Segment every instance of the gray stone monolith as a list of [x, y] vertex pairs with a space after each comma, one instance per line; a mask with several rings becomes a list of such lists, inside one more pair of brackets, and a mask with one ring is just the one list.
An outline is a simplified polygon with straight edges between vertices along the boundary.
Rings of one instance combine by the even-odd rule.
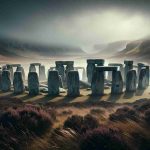
[[25, 81], [25, 72], [23, 67], [21, 66], [17, 66], [16, 71], [16, 72], [21, 71], [22, 73], [23, 81]]
[[59, 83], [60, 85], [59, 79], [59, 75], [58, 71], [49, 71], [48, 80], [48, 95], [54, 96], [59, 95]]
[[69, 71], [67, 75], [67, 89], [68, 87], [67, 94], [69, 96], [79, 96], [80, 94], [80, 88], [79, 79], [79, 75], [78, 71]]
[[149, 66], [145, 66], [146, 68], [146, 76], [147, 80], [146, 85], [149, 86], [149, 82], [150, 74], [150, 67]]
[[104, 71], [102, 71], [97, 68], [96, 68], [94, 73], [92, 79], [91, 85], [92, 95], [96, 96], [97, 95], [103, 95], [104, 93], [104, 78], [105, 76]]
[[41, 81], [45, 81], [46, 80], [45, 67], [46, 66], [41, 65], [39, 69], [39, 80]]
[[64, 88], [62, 78], [59, 74], [59, 86], [60, 88]]
[[2, 73], [2, 91], [7, 92], [11, 90], [11, 82], [10, 71], [8, 70], [4, 70]]
[[146, 73], [147, 73], [145, 68], [141, 69], [139, 76], [138, 87], [138, 88], [142, 90], [143, 88], [144, 90], [147, 86], [147, 77]]
[[65, 69], [63, 63], [64, 62], [58, 61], [55, 62], [56, 66], [56, 70], [58, 71], [59, 75], [61, 75], [61, 76], [64, 81], [65, 77]]
[[35, 65], [30, 65], [29, 70], [29, 72], [36, 72], [36, 68]]
[[73, 71], [74, 69], [74, 62], [72, 61], [68, 61], [67, 63], [66, 70], [66, 75], [69, 71]]
[[113, 71], [112, 74], [112, 82], [111, 93], [114, 94], [119, 94], [123, 92], [123, 81], [121, 73], [121, 71]]
[[137, 78], [136, 71], [135, 70], [132, 70], [128, 71], [126, 78], [126, 92], [135, 92], [136, 90], [136, 86]]
[[0, 70], [0, 90], [2, 90], [2, 70]]
[[18, 71], [14, 73], [13, 85], [14, 89], [14, 93], [16, 94], [20, 94], [24, 92], [25, 90], [24, 82], [23, 81], [23, 76], [21, 71]]
[[87, 69], [86, 67], [87, 73], [87, 78], [89, 83], [93, 82], [92, 81], [92, 79], [95, 69], [95, 65], [93, 61], [94, 60], [87, 60]]
[[35, 72], [29, 72], [28, 77], [28, 83], [29, 95], [38, 95], [39, 93], [39, 83], [38, 74]]
[[125, 66], [124, 71], [124, 80], [126, 84], [126, 80], [128, 71], [132, 70], [133, 68], [133, 61], [129, 61], [125, 60], [124, 62]]

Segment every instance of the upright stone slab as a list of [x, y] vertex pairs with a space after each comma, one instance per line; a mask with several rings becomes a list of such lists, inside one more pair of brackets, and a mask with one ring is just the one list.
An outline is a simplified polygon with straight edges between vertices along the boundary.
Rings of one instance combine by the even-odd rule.
[[79, 96], [80, 94], [80, 88], [79, 79], [79, 75], [78, 71], [69, 71], [67, 75], [67, 89], [68, 87], [67, 95], [70, 96]]
[[14, 78], [13, 82], [14, 92], [16, 94], [20, 94], [24, 92], [25, 90], [23, 79], [22, 72], [20, 71], [18, 71], [14, 73]]
[[129, 71], [133, 69], [133, 61], [129, 61], [125, 60], [124, 62], [125, 66], [124, 71], [124, 80], [126, 84], [126, 79], [128, 71]]
[[64, 88], [62, 78], [59, 74], [59, 86], [60, 88]]
[[66, 75], [69, 71], [73, 71], [74, 69], [74, 62], [72, 61], [67, 61], [66, 64]]
[[7, 92], [11, 90], [11, 84], [10, 71], [8, 70], [4, 70], [2, 73], [2, 91]]
[[94, 73], [92, 79], [91, 85], [92, 95], [96, 96], [97, 95], [103, 95], [104, 93], [104, 78], [105, 74], [104, 76], [104, 71], [102, 71], [97, 68], [96, 68]]
[[23, 81], [25, 81], [25, 72], [23, 67], [21, 66], [17, 66], [16, 72], [20, 71], [21, 72], [22, 72]]
[[126, 92], [135, 92], [136, 90], [136, 84], [137, 80], [136, 71], [135, 70], [132, 70], [128, 71], [126, 78]]
[[46, 80], [45, 67], [46, 66], [41, 65], [39, 69], [39, 80], [41, 81], [45, 81]]
[[146, 78], [147, 80], [146, 85], [149, 86], [149, 82], [150, 74], [150, 67], [149, 66], [145, 66], [146, 70]]
[[13, 74], [14, 74], [12, 65], [7, 65], [7, 70], [11, 71], [10, 72], [10, 77], [12, 83], [13, 80]]
[[29, 72], [28, 77], [28, 83], [29, 95], [38, 95], [39, 93], [39, 81], [38, 76], [36, 72]]
[[95, 64], [93, 60], [88, 59], [87, 62], [87, 70], [86, 68], [87, 72], [87, 78], [89, 83], [93, 82], [92, 81], [92, 79], [95, 69]]
[[2, 70], [0, 70], [0, 90], [2, 90]]
[[141, 90], [146, 88], [147, 86], [147, 73], [146, 75], [147, 72], [145, 68], [141, 69], [139, 76], [138, 88], [141, 89]]
[[142, 63], [138, 63], [138, 68], [137, 73], [138, 71], [138, 77], [137, 75], [138, 79], [139, 79], [139, 77], [141, 69], [146, 65]]
[[65, 77], [65, 69], [62, 61], [57, 61], [55, 62], [56, 66], [56, 70], [58, 71], [59, 75], [61, 75], [61, 76], [64, 81]]
[[59, 76], [58, 71], [49, 71], [48, 80], [48, 94], [53, 96], [53, 95], [57, 96], [55, 95], [59, 95], [59, 87], [60, 83], [59, 80]]
[[114, 94], [118, 94], [122, 93], [123, 89], [123, 81], [121, 73], [121, 71], [113, 71], [112, 74], [112, 82], [111, 93]]
[[29, 72], [36, 72], [36, 68], [35, 65], [30, 65], [29, 70]]

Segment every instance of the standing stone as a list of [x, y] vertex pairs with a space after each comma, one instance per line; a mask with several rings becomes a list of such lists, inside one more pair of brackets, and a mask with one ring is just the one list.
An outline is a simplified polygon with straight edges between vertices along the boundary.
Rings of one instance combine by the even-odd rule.
[[39, 93], [39, 81], [38, 76], [36, 72], [29, 72], [28, 77], [28, 83], [29, 95], [38, 95]]
[[72, 61], [68, 61], [67, 63], [66, 70], [66, 75], [69, 71], [73, 71], [74, 69], [74, 62]]
[[59, 95], [59, 86], [60, 84], [58, 71], [49, 71], [48, 80], [48, 94], [53, 96], [54, 95]]
[[60, 88], [64, 88], [62, 78], [59, 74], [59, 86]]
[[12, 83], [13, 80], [13, 73], [14, 75], [13, 71], [13, 67], [11, 65], [7, 65], [7, 70], [11, 71], [10, 72], [10, 77]]
[[36, 68], [35, 65], [30, 65], [29, 70], [29, 72], [36, 72]]
[[125, 64], [124, 73], [124, 81], [126, 82], [127, 75], [128, 71], [132, 70], [133, 68], [133, 61], [126, 61], [125, 59], [124, 64]]
[[10, 71], [6, 70], [2, 72], [2, 91], [7, 92], [11, 90], [11, 84]]
[[0, 70], [0, 90], [2, 90], [2, 70]]
[[141, 69], [146, 65], [142, 63], [138, 63], [138, 71], [137, 69], [138, 75], [138, 80], [139, 78], [140, 73]]
[[126, 92], [135, 92], [136, 90], [136, 83], [137, 79], [136, 72], [135, 70], [132, 70], [128, 71], [126, 78]]
[[41, 65], [39, 69], [39, 80], [41, 81], [45, 81], [46, 80], [45, 67], [46, 66]]
[[91, 88], [92, 92], [92, 95], [103, 95], [104, 93], [104, 80], [105, 74], [104, 76], [104, 71], [102, 71], [97, 68], [96, 68], [92, 78]]
[[145, 68], [144, 68], [142, 69], [141, 69], [139, 77], [138, 88], [141, 89], [145, 89], [147, 86], [147, 74], [145, 73], [147, 73]]
[[14, 93], [16, 94], [20, 94], [24, 92], [25, 91], [25, 87], [24, 86], [22, 72], [20, 71], [18, 71], [14, 73], [14, 81], [13, 79]]
[[25, 72], [23, 67], [19, 66], [17, 66], [16, 72], [20, 71], [21, 72], [22, 72], [23, 81], [25, 81]]
[[87, 73], [88, 83], [91, 83], [92, 82], [92, 78], [95, 70], [95, 65], [93, 61], [94, 60], [89, 60], [91, 59], [87, 60]]
[[78, 71], [69, 71], [67, 75], [67, 86], [68, 90], [67, 93], [68, 96], [79, 96], [80, 94], [80, 90], [79, 79], [79, 75]]
[[149, 86], [149, 82], [150, 74], [150, 70], [149, 66], [145, 66], [146, 68], [146, 78], [147, 80], [146, 85]]
[[63, 63], [64, 62], [58, 61], [54, 62], [56, 63], [56, 69], [58, 72], [60, 76], [61, 74], [61, 76], [64, 81], [65, 77], [65, 69]]
[[123, 81], [121, 73], [121, 71], [113, 71], [112, 74], [112, 82], [111, 93], [114, 94], [118, 94], [122, 93], [123, 89]]

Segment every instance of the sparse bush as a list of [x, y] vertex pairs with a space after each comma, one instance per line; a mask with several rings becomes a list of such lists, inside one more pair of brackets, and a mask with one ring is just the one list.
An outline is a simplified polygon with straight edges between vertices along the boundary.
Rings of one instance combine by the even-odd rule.
[[51, 117], [48, 112], [47, 112], [40, 108], [33, 107], [29, 107], [25, 106], [26, 107], [20, 107], [16, 109], [10, 108], [8, 109], [0, 115], [0, 123], [4, 128], [15, 129], [16, 129], [16, 132], [24, 131], [28, 131], [35, 134], [40, 135], [47, 130], [47, 129], [52, 127], [53, 121]]
[[110, 113], [109, 119], [112, 121], [124, 121], [130, 119], [128, 120], [138, 121], [138, 120], [140, 117], [138, 113], [133, 108], [127, 107], [124, 107], [117, 109], [115, 113], [111, 114]]
[[81, 141], [80, 146], [81, 150], [127, 150], [127, 146], [122, 137], [122, 135], [120, 131], [116, 129], [104, 126], [100, 126], [99, 128], [89, 131], [84, 135], [83, 134], [83, 139]]
[[95, 115], [99, 115], [104, 114], [105, 110], [103, 109], [93, 108], [95, 109], [91, 109], [90, 112], [91, 114]]
[[64, 126], [64, 128], [70, 128], [77, 132], [78, 133], [80, 133], [81, 134], [86, 132], [87, 130], [97, 128], [99, 126], [99, 122], [96, 118], [91, 115], [87, 114], [89, 115], [84, 116], [84, 117], [76, 115], [74, 115], [70, 117], [67, 117], [69, 118], [65, 121]]
[[144, 112], [150, 108], [150, 102], [148, 101], [149, 102], [145, 102], [139, 105], [135, 106], [136, 110], [142, 112]]

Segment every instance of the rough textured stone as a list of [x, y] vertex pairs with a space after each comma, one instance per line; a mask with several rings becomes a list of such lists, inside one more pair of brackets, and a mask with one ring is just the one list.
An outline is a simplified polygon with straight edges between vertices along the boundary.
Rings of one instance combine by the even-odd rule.
[[91, 83], [92, 79], [95, 69], [95, 64], [93, 63], [88, 63], [87, 68], [87, 74], [88, 82]]
[[46, 80], [45, 67], [46, 66], [41, 65], [39, 69], [39, 80], [41, 81], [45, 81]]
[[124, 80], [126, 84], [126, 79], [128, 71], [129, 71], [133, 69], [133, 61], [126, 61], [125, 59], [124, 64], [125, 64], [124, 73]]
[[114, 94], [118, 94], [122, 93], [123, 89], [123, 81], [122, 76], [120, 71], [113, 71], [112, 76], [112, 82], [111, 93]]
[[67, 75], [67, 89], [68, 87], [67, 94], [69, 96], [79, 96], [80, 94], [80, 88], [79, 79], [79, 75], [78, 71], [69, 71]]
[[146, 76], [147, 80], [146, 85], [149, 86], [149, 82], [150, 74], [150, 70], [149, 66], [145, 66], [146, 68]]
[[143, 69], [141, 69], [139, 76], [138, 88], [141, 89], [145, 89], [147, 86], [147, 74], [145, 73], [147, 73], [145, 68]]
[[2, 90], [2, 70], [0, 70], [0, 90]]
[[58, 71], [49, 71], [48, 80], [48, 94], [51, 95], [59, 95], [59, 87], [60, 83], [59, 80], [59, 76]]
[[30, 65], [29, 70], [29, 72], [36, 72], [36, 68], [35, 65]]
[[62, 78], [59, 74], [59, 86], [60, 88], [64, 88]]
[[102, 71], [97, 68], [96, 68], [92, 78], [91, 88], [92, 92], [92, 95], [103, 95], [104, 93], [104, 71]]
[[14, 78], [13, 82], [14, 92], [16, 94], [20, 94], [24, 92], [25, 90], [23, 79], [22, 72], [20, 71], [18, 71], [14, 73]]
[[74, 62], [72, 61], [68, 61], [67, 63], [66, 70], [66, 75], [69, 71], [73, 71], [74, 69]]
[[19, 66], [17, 66], [16, 72], [21, 71], [22, 73], [23, 81], [25, 81], [25, 72], [23, 67]]
[[36, 72], [29, 72], [28, 77], [28, 83], [29, 95], [38, 95], [39, 93], [39, 81], [38, 76]]
[[6, 70], [2, 72], [2, 91], [7, 92], [8, 90], [9, 92], [11, 88], [11, 84], [10, 71], [9, 70]]
[[56, 63], [56, 69], [58, 72], [60, 76], [61, 74], [61, 76], [64, 81], [65, 77], [65, 69], [63, 63], [63, 62], [58, 61], [54, 62]]
[[132, 70], [128, 71], [126, 78], [126, 92], [132, 92], [136, 91], [136, 84], [137, 80], [136, 71], [135, 70]]

